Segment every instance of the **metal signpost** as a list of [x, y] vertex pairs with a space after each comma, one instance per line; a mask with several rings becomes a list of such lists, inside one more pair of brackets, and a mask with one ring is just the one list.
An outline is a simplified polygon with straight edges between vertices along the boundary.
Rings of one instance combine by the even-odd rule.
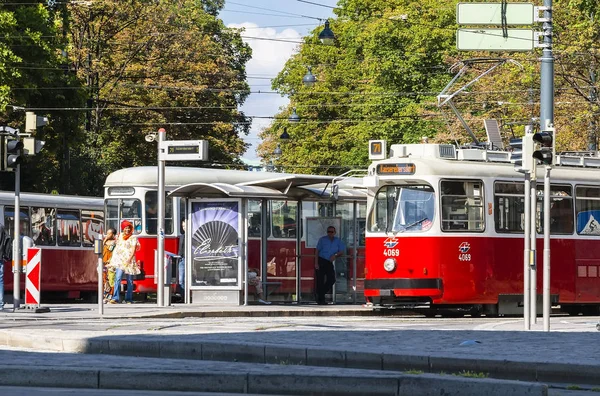
[[208, 142], [204, 140], [166, 141], [166, 131], [163, 127], [158, 130], [158, 225], [157, 240], [157, 264], [155, 277], [157, 275], [157, 306], [161, 307], [169, 304], [164, 301], [165, 297], [164, 289], [165, 285], [164, 261], [165, 257], [164, 239], [165, 217], [165, 161], [189, 161], [191, 160], [208, 161]]
[[[525, 200], [530, 202], [525, 202], [524, 237], [524, 324], [526, 330], [530, 330], [530, 321], [536, 323], [537, 286], [536, 261], [536, 221], [537, 209], [536, 166], [531, 157], [538, 159], [545, 165], [544, 188], [544, 244], [543, 267], [543, 306], [544, 330], [549, 332], [550, 296], [550, 176], [554, 155], [554, 60], [552, 52], [552, 0], [544, 0], [544, 7], [535, 7], [530, 3], [458, 3], [457, 8], [457, 24], [462, 25], [476, 25], [501, 26], [501, 28], [460, 28], [457, 33], [457, 50], [510, 51], [530, 51], [537, 47], [543, 47], [541, 62], [540, 133], [533, 135], [529, 129], [523, 139], [522, 167], [518, 169], [525, 174]], [[533, 152], [531, 138], [542, 143], [549, 143], [553, 149], [550, 157], [543, 149]], [[543, 33], [537, 33], [530, 29], [516, 29], [507, 27], [518, 25], [532, 25], [537, 22], [543, 23]], [[539, 37], [543, 37], [543, 42], [539, 44]], [[543, 17], [539, 17], [539, 12], [543, 12]]]

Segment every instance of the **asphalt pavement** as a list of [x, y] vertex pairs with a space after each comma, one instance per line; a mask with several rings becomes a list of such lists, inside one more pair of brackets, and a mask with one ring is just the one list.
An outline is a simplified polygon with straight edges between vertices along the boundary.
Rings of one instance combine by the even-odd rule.
[[472, 318], [456, 319], [382, 316], [368, 307], [352, 305], [257, 305], [229, 307], [207, 307], [182, 304], [159, 308], [155, 304], [106, 305], [101, 316], [97, 305], [52, 305], [48, 313], [36, 313], [25, 309], [0, 313], [0, 344], [9, 350], [0, 351], [6, 370], [1, 371], [20, 375], [0, 375], [0, 384], [115, 389], [144, 389], [148, 390], [280, 394], [421, 394], [473, 395], [548, 394], [546, 383], [600, 390], [600, 333], [596, 329], [599, 318], [559, 316], [551, 317], [551, 332], [542, 332], [541, 317], [531, 331], [523, 331], [523, 320], [518, 318]]

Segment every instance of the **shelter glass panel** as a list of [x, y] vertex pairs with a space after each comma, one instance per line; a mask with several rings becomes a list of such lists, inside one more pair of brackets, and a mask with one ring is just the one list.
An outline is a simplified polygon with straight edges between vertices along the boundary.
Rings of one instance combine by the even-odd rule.
[[296, 237], [297, 226], [296, 222], [297, 206], [297, 202], [293, 201], [283, 201], [273, 200], [271, 204], [272, 211], [271, 215], [272, 227], [272, 235], [276, 238], [284, 238], [295, 239]]
[[262, 201], [258, 200], [248, 199], [248, 236], [251, 237], [257, 237], [257, 238], [261, 236], [262, 218]]

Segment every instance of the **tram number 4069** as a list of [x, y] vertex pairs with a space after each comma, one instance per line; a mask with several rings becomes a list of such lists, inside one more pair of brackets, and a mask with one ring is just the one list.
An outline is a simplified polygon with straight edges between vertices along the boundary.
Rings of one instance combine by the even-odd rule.
[[384, 256], [391, 257], [398, 257], [400, 254], [400, 250], [398, 249], [384, 249], [384, 253], [383, 251]]
[[461, 261], [471, 261], [471, 254], [459, 254], [458, 258], [460, 262]]

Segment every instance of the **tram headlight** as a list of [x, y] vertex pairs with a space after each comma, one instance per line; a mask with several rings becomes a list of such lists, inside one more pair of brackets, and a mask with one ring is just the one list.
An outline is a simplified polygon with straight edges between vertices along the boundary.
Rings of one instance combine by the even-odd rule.
[[393, 272], [396, 268], [397, 264], [395, 259], [393, 258], [387, 258], [384, 262], [383, 267], [384, 265], [384, 269], [388, 272]]

